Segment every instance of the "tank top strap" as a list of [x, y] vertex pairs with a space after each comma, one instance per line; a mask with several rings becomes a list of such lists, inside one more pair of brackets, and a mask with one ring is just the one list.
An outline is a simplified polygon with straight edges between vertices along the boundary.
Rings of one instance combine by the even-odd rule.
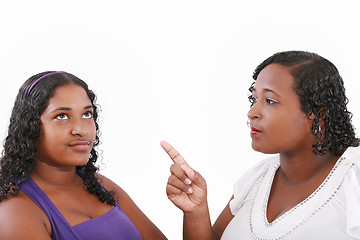
[[26, 183], [22, 185], [21, 190], [39, 206], [47, 216], [50, 222], [52, 229], [51, 236], [53, 240], [58, 240], [62, 239], [71, 240], [81, 240], [82, 238], [73, 230], [71, 226], [66, 220], [53, 203], [34, 181], [28, 176]]

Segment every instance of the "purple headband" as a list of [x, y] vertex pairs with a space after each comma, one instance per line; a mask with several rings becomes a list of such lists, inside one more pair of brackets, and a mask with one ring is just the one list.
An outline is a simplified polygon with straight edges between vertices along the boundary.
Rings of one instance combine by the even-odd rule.
[[39, 78], [33, 82], [28, 91], [26, 96], [28, 96], [31, 91], [36, 84], [42, 79], [48, 76], [58, 73], [64, 73], [61, 71], [55, 71], [57, 72], [52, 72], [44, 75]]

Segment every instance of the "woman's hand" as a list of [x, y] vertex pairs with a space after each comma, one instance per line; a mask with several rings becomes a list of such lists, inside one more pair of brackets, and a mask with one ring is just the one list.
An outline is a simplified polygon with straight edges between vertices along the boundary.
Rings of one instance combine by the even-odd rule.
[[166, 151], [174, 163], [170, 168], [171, 174], [168, 180], [166, 188], [166, 192], [169, 199], [179, 208], [185, 213], [191, 213], [199, 207], [205, 205], [207, 206], [207, 191], [206, 182], [202, 176], [199, 173], [192, 169], [179, 153], [168, 143], [166, 141], [162, 141], [161, 144], [162, 148]]

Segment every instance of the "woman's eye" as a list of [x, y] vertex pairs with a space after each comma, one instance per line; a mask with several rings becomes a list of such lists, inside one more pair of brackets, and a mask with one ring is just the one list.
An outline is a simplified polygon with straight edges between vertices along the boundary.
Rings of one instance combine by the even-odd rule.
[[93, 117], [93, 113], [89, 111], [90, 112], [87, 112], [83, 114], [83, 118], [88, 119], [92, 118]]
[[274, 104], [279, 102], [271, 98], [267, 98], [266, 101], [268, 104]]
[[61, 120], [65, 120], [69, 119], [67, 115], [64, 113], [60, 113], [62, 114], [58, 114], [56, 117], [56, 119]]

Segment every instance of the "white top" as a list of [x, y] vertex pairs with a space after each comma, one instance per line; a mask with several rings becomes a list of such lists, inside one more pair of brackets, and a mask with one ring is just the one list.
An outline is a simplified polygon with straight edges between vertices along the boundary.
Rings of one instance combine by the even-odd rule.
[[275, 239], [328, 240], [332, 239], [337, 240], [360, 239], [360, 147], [349, 147], [339, 159], [327, 177], [317, 189], [306, 199], [281, 216], [270, 223], [267, 220], [266, 213], [268, 200], [273, 179], [276, 171], [280, 165], [278, 156], [272, 157], [260, 162], [251, 169], [241, 178], [234, 185], [234, 198], [230, 203], [230, 208], [234, 217], [228, 225], [222, 236], [221, 240], [248, 239]]

